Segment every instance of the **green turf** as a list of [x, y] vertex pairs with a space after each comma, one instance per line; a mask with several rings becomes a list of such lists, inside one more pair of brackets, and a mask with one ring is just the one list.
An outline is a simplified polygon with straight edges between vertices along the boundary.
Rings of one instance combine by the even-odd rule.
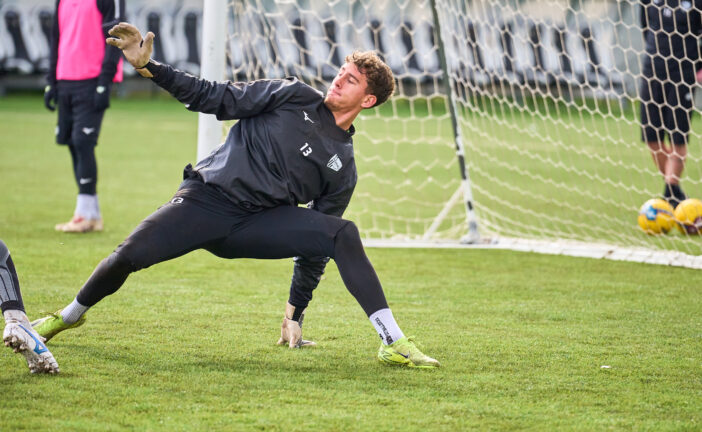
[[[360, 308], [344, 288], [335, 266], [331, 263], [305, 320], [305, 335], [321, 346], [300, 351], [275, 347], [292, 268], [291, 261], [225, 261], [200, 251], [137, 273], [118, 292], [91, 310], [86, 326], [58, 336], [49, 345], [62, 367], [61, 376], [30, 376], [21, 358], [4, 349], [0, 350], [0, 430], [183, 430], [259, 431], [348, 430], [699, 430], [702, 419], [702, 327], [700, 323], [702, 272], [671, 267], [489, 250], [435, 250], [369, 249], [368, 254], [376, 268], [398, 322], [409, 335], [416, 335], [425, 352], [443, 362], [441, 370], [423, 371], [389, 368], [375, 361], [378, 340]], [[66, 150], [52, 144], [54, 115], [43, 110], [39, 96], [11, 96], [0, 99], [0, 237], [9, 245], [18, 269], [29, 316], [57, 309], [70, 301], [97, 263], [117, 245], [143, 217], [170, 198], [178, 184], [183, 166], [195, 158], [196, 116], [169, 100], [116, 100], [108, 112], [98, 150], [101, 202], [107, 227], [104, 233], [75, 236], [54, 233], [53, 225], [71, 217], [75, 193]]]

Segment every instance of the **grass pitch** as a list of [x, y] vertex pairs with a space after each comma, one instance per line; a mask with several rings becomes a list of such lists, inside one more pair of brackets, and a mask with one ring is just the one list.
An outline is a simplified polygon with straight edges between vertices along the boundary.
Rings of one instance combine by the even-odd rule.
[[[321, 344], [316, 349], [292, 350], [275, 346], [292, 268], [291, 261], [222, 260], [200, 251], [134, 274], [120, 291], [90, 310], [86, 326], [60, 335], [49, 343], [62, 369], [60, 376], [30, 376], [22, 359], [7, 349], [0, 350], [0, 430], [225, 430], [478, 430], [701, 430], [702, 410], [702, 271], [660, 266], [489, 250], [368, 250], [398, 321], [408, 335], [416, 335], [424, 351], [443, 362], [440, 370], [424, 371], [389, 368], [375, 361], [378, 340], [362, 311], [345, 289], [334, 266], [330, 264], [305, 320], [305, 336]], [[12, 249], [30, 318], [67, 304], [98, 262], [115, 248], [144, 217], [170, 198], [177, 187], [183, 166], [195, 159], [196, 117], [171, 100], [115, 100], [106, 117], [98, 151], [101, 202], [106, 224], [105, 233], [76, 236], [54, 233], [53, 225], [71, 217], [75, 193], [67, 151], [52, 144], [55, 115], [44, 111], [39, 95], [0, 98], [0, 236]]]

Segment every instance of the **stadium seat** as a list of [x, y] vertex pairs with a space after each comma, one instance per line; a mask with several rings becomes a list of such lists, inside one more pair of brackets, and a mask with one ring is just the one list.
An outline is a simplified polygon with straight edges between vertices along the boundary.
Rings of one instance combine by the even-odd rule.
[[503, 22], [499, 26], [500, 35], [499, 42], [503, 58], [503, 79], [509, 83], [515, 83], [521, 86], [525, 81], [525, 76], [518, 60], [518, 52], [522, 51], [515, 49], [515, 33], [517, 26], [513, 21]]
[[459, 60], [462, 71], [466, 77], [473, 85], [478, 86], [484, 85], [488, 83], [488, 78], [484, 71], [486, 70], [484, 61], [482, 41], [479, 39], [483, 35], [478, 26], [475, 22], [468, 22], [466, 26], [461, 20], [459, 27], [463, 36], [467, 42], [465, 49], [459, 47], [462, 41], [454, 36], [454, 45], [458, 45], [457, 49], [460, 49], [459, 53], [459, 58], [464, 60]]
[[565, 82], [576, 83], [577, 79], [573, 71], [573, 61], [569, 53], [567, 42], [567, 33], [564, 25], [560, 25], [553, 28], [553, 37], [558, 58], [559, 61], [560, 71], [559, 75]]
[[30, 6], [28, 4], [26, 16], [28, 22], [26, 36], [31, 47], [33, 47], [34, 53], [32, 56], [32, 61], [35, 67], [35, 71], [44, 74], [49, 70], [49, 64], [51, 33], [53, 25], [53, 6], [51, 2], [46, 2]]
[[179, 48], [174, 53], [173, 64], [176, 68], [190, 73], [196, 75], [200, 75], [200, 51], [202, 28], [202, 8], [192, 4], [182, 6], [177, 12], [173, 20], [173, 29], [172, 33], [173, 37], [174, 45]]
[[172, 64], [175, 57], [175, 52], [178, 48], [175, 46], [173, 38], [173, 24], [174, 8], [167, 3], [157, 2], [151, 2], [138, 9], [133, 17], [135, 25], [144, 33], [151, 31], [156, 35], [152, 57], [157, 61]]
[[3, 21], [4, 20], [0, 19], [0, 76], [6, 74], [5, 63], [6, 59], [9, 55], [2, 38], [7, 33], [3, 31], [4, 25]]
[[0, 26], [0, 40], [3, 44], [5, 53], [4, 67], [7, 71], [26, 75], [34, 72], [35, 68], [32, 58], [33, 48], [30, 41], [27, 39], [28, 29], [28, 24], [26, 15], [24, 9], [21, 5], [14, 3], [7, 3], [0, 7], [0, 21], [3, 23]]
[[603, 41], [608, 43], [612, 38], [611, 29], [604, 26], [590, 27], [592, 26], [583, 26], [579, 32], [583, 49], [587, 56], [587, 66], [585, 69], [585, 77], [584, 81], [593, 87], [597, 87], [603, 90], [612, 90], [616, 92], [621, 93], [622, 81], [619, 75], [613, 68], [613, 59], [608, 55], [609, 51], [601, 48]]
[[433, 74], [438, 73], [441, 71], [438, 51], [435, 44], [434, 29], [433, 25], [427, 21], [419, 21], [414, 27], [412, 42], [415, 52], [418, 67], [420, 71]]
[[324, 14], [313, 16], [305, 15], [304, 26], [305, 30], [304, 35], [307, 40], [306, 44], [309, 48], [309, 66], [315, 71], [315, 75], [327, 81], [331, 81], [337, 72], [337, 68], [328, 60], [332, 58], [333, 41], [328, 38], [331, 36], [336, 39], [335, 31], [330, 35], [322, 22], [323, 19], [333, 27], [335, 27], [332, 21], [326, 21], [327, 16]]
[[[310, 60], [309, 56], [305, 57], [307, 51], [306, 44], [306, 40], [301, 28], [301, 21], [297, 12], [294, 8], [286, 8], [280, 10], [272, 19], [271, 31], [272, 29], [271, 52], [275, 60], [275, 64], [283, 76], [295, 75], [298, 76], [310, 76], [315, 74], [315, 71], [304, 65], [309, 65]], [[302, 67], [292, 66], [300, 64], [302, 58], [308, 60]], [[302, 41], [303, 45], [298, 45], [298, 40]]]

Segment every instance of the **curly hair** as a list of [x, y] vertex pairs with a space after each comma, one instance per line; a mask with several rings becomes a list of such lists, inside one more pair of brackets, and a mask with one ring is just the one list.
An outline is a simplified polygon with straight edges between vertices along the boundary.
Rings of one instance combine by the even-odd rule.
[[373, 106], [377, 106], [383, 103], [394, 93], [395, 85], [394, 77], [391, 69], [374, 51], [355, 51], [345, 57], [345, 62], [354, 64], [361, 73], [365, 75], [368, 85], [367, 93], [376, 96], [377, 100]]

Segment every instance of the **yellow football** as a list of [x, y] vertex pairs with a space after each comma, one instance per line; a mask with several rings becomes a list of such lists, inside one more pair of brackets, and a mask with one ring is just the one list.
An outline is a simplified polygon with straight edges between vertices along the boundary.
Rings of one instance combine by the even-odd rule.
[[668, 233], [672, 229], [675, 224], [674, 212], [672, 206], [665, 200], [658, 198], [647, 200], [639, 210], [638, 223], [641, 229], [648, 234], [653, 235], [664, 233]]
[[702, 234], [702, 200], [691, 198], [683, 201], [676, 207], [674, 214], [678, 228], [685, 234], [693, 235]]

